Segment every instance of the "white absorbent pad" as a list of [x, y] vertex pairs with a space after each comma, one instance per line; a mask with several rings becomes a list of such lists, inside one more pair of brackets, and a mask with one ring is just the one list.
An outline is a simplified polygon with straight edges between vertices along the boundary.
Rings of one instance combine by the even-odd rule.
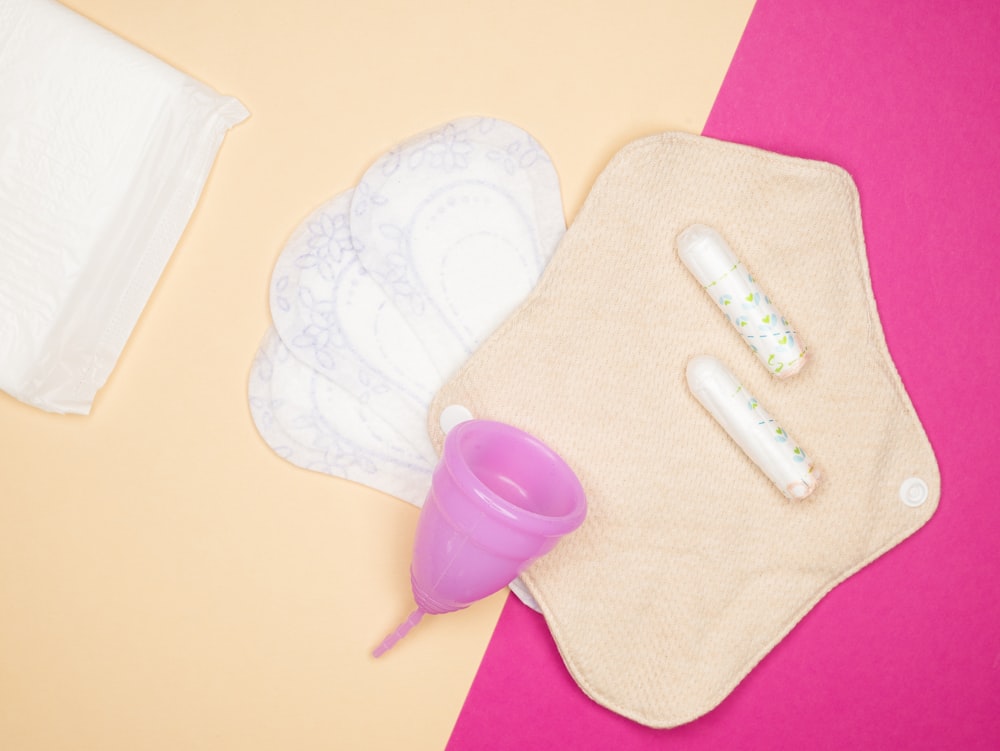
[[532, 289], [565, 228], [557, 176], [547, 155], [530, 135], [512, 124], [488, 118], [465, 118], [409, 140], [382, 156], [366, 172], [352, 198], [351, 226], [363, 264], [406, 318], [438, 369], [449, 376]]
[[226, 131], [249, 114], [237, 100], [223, 96], [52, 0], [4, 0], [0, 5], [0, 387], [22, 401], [53, 412], [88, 413], [97, 390], [104, 384], [194, 209]]
[[412, 444], [389, 422], [381, 418], [360, 400], [321, 374], [298, 361], [273, 329], [266, 334], [253, 363], [249, 387], [249, 403], [256, 428], [269, 446], [281, 457], [298, 466], [364, 484], [415, 505], [421, 505], [429, 487], [429, 479], [437, 458], [424, 433], [422, 447]]
[[[438, 415], [447, 405], [462, 404], [478, 417], [509, 422], [542, 438], [575, 469], [588, 495], [588, 517], [582, 526], [521, 576], [541, 606], [563, 659], [581, 688], [603, 706], [655, 728], [688, 722], [717, 705], [830, 589], [922, 527], [936, 509], [941, 483], [934, 454], [889, 356], [870, 285], [857, 191], [850, 177], [837, 167], [685, 134], [665, 134], [640, 140], [623, 149], [603, 171], [533, 293], [441, 390], [430, 409], [429, 424], [435, 446], [442, 441]], [[809, 344], [809, 360], [793, 378], [779, 379], [762, 363], [678, 256], [677, 236], [696, 222], [715, 228]], [[774, 442], [794, 435], [822, 471], [822, 478], [808, 498], [788, 499], [690, 392], [685, 380], [689, 362], [703, 354], [723, 361], [746, 390], [742, 405], [753, 414], [758, 397], [783, 427], [769, 429]]]
[[426, 433], [426, 415], [433, 395], [466, 358], [531, 290], [565, 229], [557, 176], [548, 155], [530, 135], [512, 124], [489, 118], [463, 118], [416, 136], [377, 159], [357, 188], [340, 194], [311, 213], [291, 235], [277, 261], [271, 281], [270, 304], [276, 335], [267, 334], [253, 366], [250, 381], [250, 407], [260, 434], [276, 452], [297, 465], [366, 484], [419, 506], [423, 503], [437, 456]]
[[425, 428], [427, 406], [444, 378], [431, 362], [403, 316], [361, 264], [349, 222], [350, 203], [353, 191], [344, 192], [317, 209], [296, 229], [280, 255], [272, 275], [270, 305], [275, 328], [283, 342], [304, 369], [313, 371], [355, 398], [370, 411], [391, 422], [399, 433], [412, 436], [430, 450]]

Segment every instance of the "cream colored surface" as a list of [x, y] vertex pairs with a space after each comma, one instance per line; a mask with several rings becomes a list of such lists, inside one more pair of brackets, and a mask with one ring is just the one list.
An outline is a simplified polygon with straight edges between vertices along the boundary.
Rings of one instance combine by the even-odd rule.
[[573, 217], [599, 170], [616, 150], [635, 137], [669, 128], [700, 131], [749, 13], [751, 2], [382, 2], [74, 0], [72, 7], [248, 106], [252, 118], [229, 134], [197, 212], [89, 418], [47, 415], [0, 394], [0, 747], [12, 751], [202, 749], [441, 749], [449, 736], [503, 601], [501, 594], [460, 613], [429, 620], [379, 663], [367, 654], [409, 609], [408, 561], [417, 510], [376, 492], [291, 467], [269, 451], [252, 427], [245, 396], [249, 364], [268, 319], [266, 284], [287, 234], [313, 207], [354, 183], [371, 160], [407, 135], [469, 113], [503, 117], [529, 130], [549, 151], [561, 175], [568, 218]]
[[[857, 191], [849, 175], [840, 168], [686, 134], [665, 134], [636, 141], [618, 153], [602, 174], [531, 296], [434, 399], [429, 425], [436, 446], [443, 440], [435, 416], [448, 404], [462, 404], [478, 417], [510, 422], [544, 439], [577, 470], [589, 498], [585, 524], [520, 577], [539, 603], [571, 674], [592, 699], [621, 714], [653, 727], [671, 727], [693, 720], [716, 706], [830, 588], [922, 527], [935, 511], [941, 488], [936, 459], [887, 351], [871, 290]], [[809, 358], [800, 373], [784, 380], [774, 379], [683, 266], [676, 249], [677, 235], [696, 221], [717, 228], [810, 345]], [[719, 358], [786, 430], [795, 437], [824, 474], [817, 489], [805, 500], [787, 500], [688, 391], [684, 372], [692, 359], [705, 353]], [[927, 501], [915, 507], [901, 502], [900, 489], [914, 476], [926, 483]], [[734, 315], [754, 315], [733, 299]]]

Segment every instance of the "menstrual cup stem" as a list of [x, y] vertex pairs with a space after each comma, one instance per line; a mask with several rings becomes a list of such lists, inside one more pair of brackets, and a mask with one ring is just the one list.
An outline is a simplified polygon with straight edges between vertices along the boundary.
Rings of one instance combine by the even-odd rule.
[[383, 642], [373, 651], [373, 655], [376, 659], [390, 649], [409, 632], [412, 628], [418, 624], [425, 613], [419, 606], [398, 628], [385, 638]]

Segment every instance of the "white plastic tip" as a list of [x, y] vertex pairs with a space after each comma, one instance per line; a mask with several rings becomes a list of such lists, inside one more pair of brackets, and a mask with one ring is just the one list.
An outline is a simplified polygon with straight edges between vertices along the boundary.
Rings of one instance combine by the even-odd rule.
[[449, 433], [454, 427], [461, 423], [474, 419], [473, 415], [469, 409], [462, 405], [454, 404], [444, 408], [440, 414], [439, 421], [441, 428], [445, 434]]

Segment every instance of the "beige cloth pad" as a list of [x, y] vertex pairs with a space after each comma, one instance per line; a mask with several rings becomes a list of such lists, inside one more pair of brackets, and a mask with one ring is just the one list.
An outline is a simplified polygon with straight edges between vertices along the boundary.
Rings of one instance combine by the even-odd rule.
[[[429, 416], [430, 436], [440, 450], [439, 412], [449, 404], [464, 404], [477, 417], [504, 420], [538, 435], [568, 460], [588, 491], [589, 513], [584, 525], [522, 577], [537, 599], [568, 668], [581, 688], [598, 703], [646, 725], [671, 728], [713, 709], [827, 591], [922, 527], [937, 507], [940, 479], [934, 455], [887, 351], [870, 285], [856, 187], [843, 169], [690, 135], [670, 133], [639, 140], [622, 150], [605, 169], [534, 292], [437, 395]], [[676, 236], [696, 221], [717, 228], [809, 345], [809, 361], [800, 374], [784, 381], [773, 380], [677, 257]], [[806, 501], [787, 501], [692, 397], [684, 381], [687, 360], [701, 353], [717, 356], [811, 456], [824, 475], [821, 486]], [[901, 501], [900, 489], [909, 478], [922, 479], [930, 492], [916, 508]]]

